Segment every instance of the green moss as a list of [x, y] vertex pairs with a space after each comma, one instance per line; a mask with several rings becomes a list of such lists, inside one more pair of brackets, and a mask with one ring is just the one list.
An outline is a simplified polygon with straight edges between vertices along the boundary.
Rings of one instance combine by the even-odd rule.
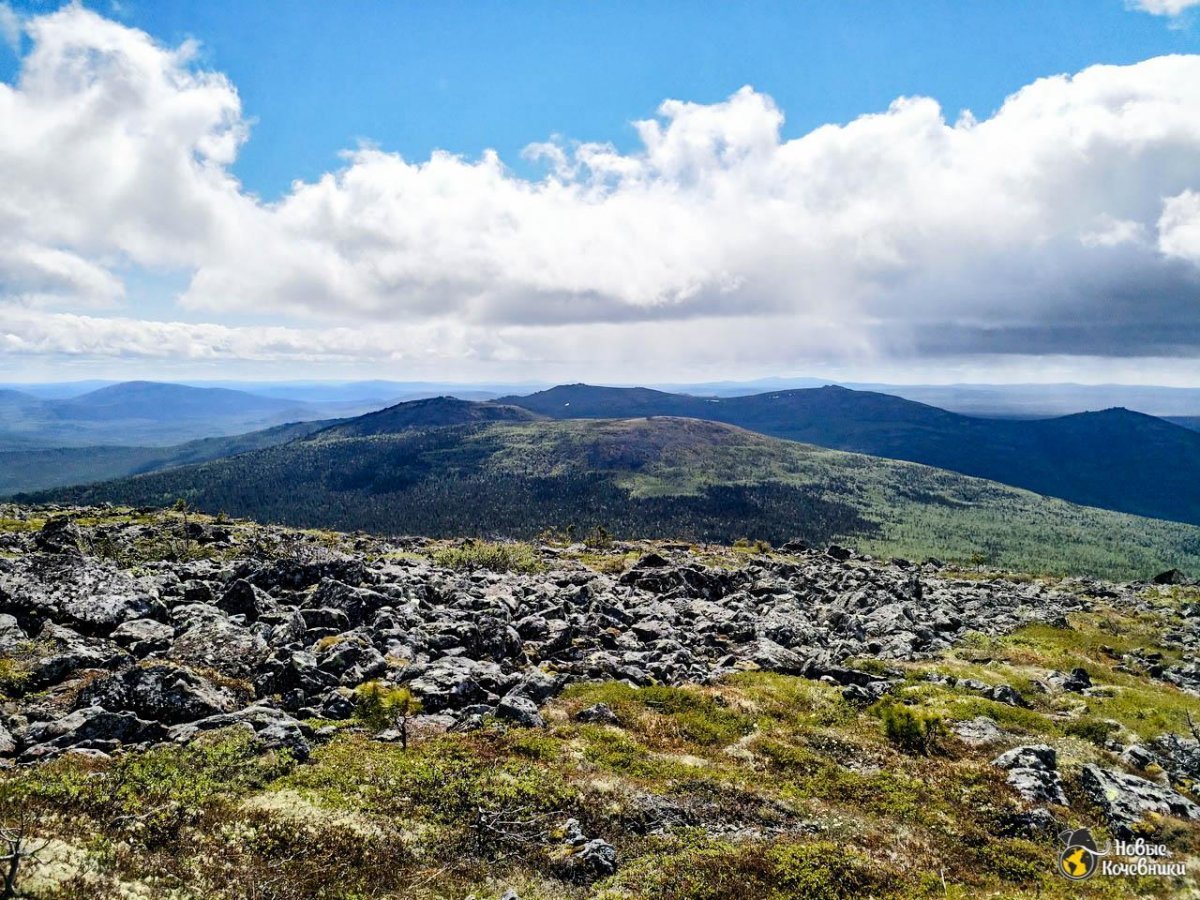
[[659, 780], [669, 779], [673, 776], [685, 776], [690, 773], [681, 766], [655, 756], [647, 747], [621, 732], [597, 726], [584, 726], [578, 730], [583, 742], [583, 757], [590, 763], [609, 771], [632, 779]]
[[664, 847], [664, 851], [640, 861], [614, 879], [614, 889], [601, 897], [616, 897], [618, 887], [650, 900], [735, 900], [751, 897], [767, 900], [788, 900], [801, 897], [816, 900], [847, 900], [871, 896], [881, 897], [896, 893], [903, 882], [887, 864], [840, 844], [824, 841], [808, 843], [786, 842], [771, 844], [764, 842], [734, 843], [685, 834]]
[[98, 764], [74, 757], [63, 757], [39, 767], [5, 772], [2, 786], [10, 804], [21, 802], [38, 809], [80, 813], [95, 821], [115, 827], [126, 840], [148, 847], [161, 846], [235, 798], [262, 787], [293, 765], [284, 751], [261, 754], [252, 735], [238, 729], [204, 736], [187, 747], [161, 747]]
[[851, 721], [855, 716], [855, 710], [842, 699], [840, 688], [829, 684], [762, 671], [751, 671], [727, 677], [725, 684], [735, 688], [740, 700], [762, 714], [797, 727], [816, 725], [836, 725]]
[[45, 525], [45, 518], [8, 518], [0, 517], [0, 533], [26, 533], [40, 530]]
[[495, 758], [496, 746], [479, 747], [453, 736], [440, 738], [413, 746], [407, 752], [395, 745], [373, 742], [361, 735], [341, 735], [315, 752], [312, 762], [279, 781], [280, 785], [300, 790], [335, 808], [359, 808], [386, 815], [434, 817], [445, 823], [461, 825], [470, 821], [479, 809], [508, 807], [544, 811], [571, 808], [577, 803], [577, 793], [549, 767], [515, 759]]
[[1086, 740], [1100, 747], [1104, 747], [1107, 743], [1120, 729], [1120, 725], [1112, 721], [1098, 719], [1091, 717], [1085, 717], [1078, 720], [1066, 723], [1063, 727], [1064, 734]]
[[529, 729], [513, 730], [506, 737], [505, 748], [518, 756], [543, 762], [553, 762], [558, 760], [564, 751], [564, 744], [560, 738], [538, 730]]
[[617, 681], [600, 684], [579, 685], [568, 688], [564, 696], [580, 707], [600, 703], [610, 706], [627, 728], [662, 745], [682, 741], [709, 747], [728, 745], [751, 733], [755, 727], [754, 717], [731, 709], [717, 696], [700, 688], [659, 686], [633, 687]]

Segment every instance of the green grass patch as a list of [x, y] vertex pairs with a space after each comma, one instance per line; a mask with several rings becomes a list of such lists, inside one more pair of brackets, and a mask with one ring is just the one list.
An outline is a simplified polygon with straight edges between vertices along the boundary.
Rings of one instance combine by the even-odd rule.
[[476, 542], [459, 547], [450, 547], [437, 550], [432, 555], [434, 563], [440, 566], [453, 569], [468, 570], [477, 568], [500, 572], [534, 573], [545, 570], [545, 564], [529, 544]]
[[607, 900], [630, 895], [655, 900], [741, 900], [752, 897], [762, 900], [789, 900], [801, 897], [813, 900], [850, 900], [854, 898], [896, 896], [903, 883], [898, 873], [890, 866], [844, 845], [826, 841], [769, 843], [763, 842], [737, 843], [706, 838], [697, 834], [687, 834], [663, 840], [661, 851], [645, 857], [615, 878], [611, 890], [600, 895]]

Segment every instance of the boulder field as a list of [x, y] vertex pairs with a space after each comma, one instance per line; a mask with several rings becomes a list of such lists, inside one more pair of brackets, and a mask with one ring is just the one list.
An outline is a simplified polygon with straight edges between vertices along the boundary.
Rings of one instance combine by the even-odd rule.
[[[1143, 585], [953, 576], [938, 561], [876, 560], [843, 548], [788, 545], [771, 555], [747, 553], [739, 566], [713, 566], [701, 548], [669, 544], [622, 544], [589, 551], [590, 565], [556, 547], [542, 546], [529, 572], [441, 566], [422, 540], [343, 536], [335, 545], [318, 535], [267, 526], [190, 521], [164, 537], [162, 523], [108, 522], [90, 510], [57, 510], [0, 536], [0, 676], [7, 697], [0, 720], [0, 761], [31, 764], [67, 753], [101, 756], [168, 742], [186, 743], [205, 732], [235, 726], [251, 730], [264, 748], [287, 748], [300, 761], [358, 707], [355, 689], [368, 682], [407, 688], [421, 706], [406, 727], [417, 733], [469, 730], [497, 720], [518, 728], [544, 725], [539, 708], [572, 682], [618, 680], [637, 686], [710, 683], [732, 673], [758, 669], [836, 683], [851, 704], [870, 705], [900, 682], [888, 664], [931, 658], [973, 635], [1002, 635], [1034, 622], [1057, 626], [1097, 601], [1137, 610]], [[1200, 808], [1173, 791], [1124, 773], [1091, 766], [1085, 780], [1118, 832], [1148, 810], [1198, 819]], [[1030, 803], [1064, 802], [1052, 747], [1018, 746], [995, 760]], [[1198, 769], [1195, 742], [1177, 737], [1171, 746], [1129, 748], [1162, 765]], [[1195, 663], [1167, 666], [1140, 660], [1153, 677], [1194, 693], [1200, 682]], [[963, 681], [957, 687], [1014, 707], [1027, 702], [1013, 686]], [[965, 744], [987, 744], [1004, 734], [986, 717], [954, 726]], [[1200, 608], [1188, 608], [1176, 638], [1190, 660], [1200, 639]], [[1086, 670], [1053, 674], [1046, 690], [1085, 692], [1091, 688]], [[177, 558], [131, 560], [140, 548], [165, 544]], [[612, 722], [612, 712], [601, 705], [579, 713], [585, 721]], [[868, 657], [881, 662], [859, 669], [853, 662]]]

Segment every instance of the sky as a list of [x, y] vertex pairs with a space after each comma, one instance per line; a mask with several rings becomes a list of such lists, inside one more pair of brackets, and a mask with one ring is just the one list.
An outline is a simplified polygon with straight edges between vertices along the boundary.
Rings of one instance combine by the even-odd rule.
[[1200, 0], [849, 0], [796, 3], [556, 2], [104, 2], [69, 4], [0, 1], [0, 382], [92, 378], [382, 378], [451, 381], [708, 381], [783, 376], [918, 383], [1067, 381], [1200, 385]]

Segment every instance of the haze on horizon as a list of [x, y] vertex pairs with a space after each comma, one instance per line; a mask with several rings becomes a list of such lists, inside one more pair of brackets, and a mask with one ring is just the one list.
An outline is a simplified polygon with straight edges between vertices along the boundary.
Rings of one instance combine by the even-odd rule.
[[0, 3], [0, 382], [90, 379], [214, 380], [387, 379], [474, 382], [707, 382], [781, 376], [899, 383], [1062, 382], [1200, 386], [1200, 34], [1195, 1], [1163, 0], [1004, 4], [1004, 10], [934, 2], [878, 4], [852, 24], [833, 2], [758, 8], [753, 29], [732, 6], [704, 17], [673, 3], [629, 26], [636, 4], [538, 6], [499, 17], [481, 5], [398, 4], [327, 22], [321, 4], [246, 4], [226, 13], [183, 5]]

